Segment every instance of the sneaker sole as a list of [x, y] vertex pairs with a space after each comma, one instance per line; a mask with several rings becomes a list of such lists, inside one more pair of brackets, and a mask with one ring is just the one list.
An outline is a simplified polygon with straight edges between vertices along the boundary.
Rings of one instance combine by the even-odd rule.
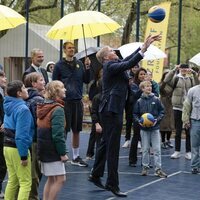
[[147, 176], [149, 174], [141, 174], [141, 176]]
[[122, 146], [122, 148], [129, 148], [129, 144], [128, 146]]
[[179, 157], [171, 157], [171, 159], [177, 159], [181, 157], [182, 156], [177, 156]]
[[71, 164], [75, 166], [86, 167], [88, 167], [88, 165], [81, 164], [79, 163], [75, 163], [71, 161]]
[[162, 176], [155, 173], [153, 174], [156, 176], [162, 178], [167, 178], [167, 174], [166, 176], [162, 175]]
[[156, 177], [163, 178], [167, 178], [167, 176], [163, 176], [155, 175]]
[[187, 158], [185, 157], [186, 160], [191, 160], [191, 158]]

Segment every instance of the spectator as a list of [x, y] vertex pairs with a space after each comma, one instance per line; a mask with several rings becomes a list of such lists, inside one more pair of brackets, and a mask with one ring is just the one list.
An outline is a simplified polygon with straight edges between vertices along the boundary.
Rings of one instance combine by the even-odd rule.
[[64, 103], [62, 100], [65, 96], [66, 89], [64, 87], [63, 83], [59, 81], [53, 81], [48, 83], [46, 87], [46, 91], [44, 96], [45, 100], [43, 104], [38, 104], [37, 109], [37, 121], [38, 157], [41, 162], [41, 170], [44, 175], [48, 177], [44, 187], [43, 196], [43, 200], [56, 200], [58, 193], [61, 189], [66, 179], [65, 174], [66, 174], [65, 167], [65, 163], [68, 159], [66, 154], [65, 131]]
[[63, 45], [63, 49], [66, 57], [56, 63], [54, 68], [53, 75], [53, 80], [58, 80], [62, 81], [65, 86], [66, 90], [65, 106], [66, 128], [67, 133], [72, 129], [72, 149], [73, 157], [71, 163], [73, 165], [84, 167], [86, 167], [89, 165], [84, 161], [83, 161], [79, 154], [80, 134], [78, 133], [82, 130], [83, 112], [82, 93], [83, 95], [83, 83], [89, 83], [90, 79], [90, 62], [89, 58], [86, 58], [85, 63], [85, 68], [82, 62], [74, 57], [75, 52], [75, 48], [73, 43], [69, 42], [65, 42]]
[[54, 69], [55, 63], [52, 61], [48, 62], [46, 65], [46, 69], [48, 76], [49, 83], [51, 80], [52, 82], [52, 74]]
[[[141, 128], [142, 148], [142, 163], [143, 169], [141, 175], [143, 176], [147, 176], [150, 163], [150, 154], [149, 156], [150, 148], [151, 143], [153, 145], [152, 146], [154, 154], [155, 171], [155, 175], [161, 177], [161, 178], [165, 178], [168, 176], [162, 171], [161, 166], [161, 152], [160, 137], [159, 126], [160, 122], [164, 115], [164, 108], [158, 97], [154, 97], [156, 96], [152, 93], [152, 85], [150, 81], [144, 81], [142, 82], [141, 82], [139, 88], [143, 91], [142, 95], [139, 100], [138, 99], [134, 107], [133, 117], [135, 121], [139, 124]], [[141, 117], [144, 113], [148, 113], [152, 114], [155, 120], [154, 124], [150, 127], [145, 127], [141, 122], [140, 124], [140, 119]]]
[[139, 68], [139, 66], [138, 64], [136, 65], [128, 71], [129, 75], [129, 83], [128, 94], [125, 106], [125, 111], [126, 127], [125, 142], [122, 146], [123, 148], [127, 148], [130, 147], [131, 131], [131, 130], [133, 126], [133, 117], [132, 113], [133, 107], [133, 96], [131, 90], [131, 86], [134, 82], [134, 78], [135, 74]]
[[[133, 109], [136, 102], [140, 97], [142, 93], [141, 89], [139, 88], [139, 84], [143, 81], [145, 80], [146, 74], [147, 73], [146, 69], [142, 68], [139, 68], [134, 77], [134, 79], [133, 83], [130, 88], [132, 97], [132, 108], [131, 113], [133, 116]], [[134, 167], [136, 167], [137, 161], [137, 154], [138, 142], [141, 141], [140, 132], [140, 128], [139, 124], [135, 123], [133, 123], [133, 127], [134, 133], [131, 142], [129, 154], [129, 166]]]
[[4, 72], [2, 71], [0, 71], [0, 199], [3, 198], [4, 198], [4, 193], [2, 191], [2, 185], [4, 178], [5, 178], [7, 169], [5, 160], [3, 152], [3, 146], [4, 138], [3, 127], [4, 113], [3, 104], [5, 91], [7, 80], [7, 79]]
[[37, 121], [36, 108], [38, 103], [40, 103], [44, 102], [43, 94], [42, 94], [45, 89], [45, 83], [43, 77], [40, 73], [36, 72], [34, 72], [27, 75], [24, 82], [26, 88], [27, 88], [29, 96], [26, 100], [26, 104], [30, 110], [33, 117], [34, 123], [34, 129], [35, 133], [31, 149], [31, 165], [32, 185], [29, 197], [29, 200], [37, 200], [39, 199], [38, 195], [39, 181], [41, 180], [42, 176], [40, 166], [40, 164], [37, 157]]
[[[164, 82], [170, 85], [172, 89], [172, 102], [174, 115], [175, 127], [176, 134], [175, 137], [175, 151], [171, 156], [172, 159], [176, 159], [180, 157], [181, 155], [180, 151], [181, 147], [181, 139], [183, 123], [182, 122], [182, 113], [183, 103], [187, 95], [189, 89], [195, 85], [196, 85], [198, 79], [195, 71], [192, 71], [194, 78], [187, 74], [190, 74], [191, 70], [187, 64], [181, 64], [169, 72], [166, 76], [164, 80]], [[191, 159], [191, 153], [190, 134], [189, 129], [185, 129], [186, 139], [186, 151], [185, 158], [189, 160]], [[179, 71], [178, 75], [177, 71]]]
[[44, 60], [44, 54], [42, 50], [36, 48], [31, 51], [31, 62], [32, 60], [31, 66], [27, 69], [26, 70], [23, 74], [22, 79], [24, 83], [25, 77], [26, 75], [30, 73], [35, 72], [41, 73], [44, 79], [46, 84], [49, 82], [47, 72], [42, 66], [42, 64]]
[[168, 72], [169, 71], [167, 71], [163, 73], [160, 84], [160, 99], [163, 105], [165, 110], [165, 114], [163, 119], [162, 120], [160, 124], [160, 130], [162, 143], [161, 146], [163, 149], [167, 149], [169, 146], [169, 148], [173, 148], [173, 145], [170, 140], [172, 132], [174, 129], [174, 119], [172, 105], [171, 99], [172, 93], [167, 92], [167, 86], [170, 87], [162, 80], [164, 80]]
[[[186, 100], [184, 101], [183, 108], [183, 112], [182, 116], [183, 124], [186, 129], [190, 128], [191, 140], [191, 164], [191, 168], [192, 174], [196, 174], [200, 173], [200, 91], [200, 86], [199, 84], [189, 89]], [[198, 73], [198, 77], [200, 81], [200, 73]]]
[[31, 187], [31, 158], [29, 150], [31, 146], [34, 133], [34, 126], [33, 119], [31, 113], [24, 100], [28, 98], [28, 94], [27, 90], [21, 81], [13, 81], [7, 84], [7, 96], [5, 97], [4, 106], [5, 115], [4, 118], [4, 154], [8, 171], [8, 181], [5, 192], [5, 199], [11, 200], [15, 199], [19, 199], [28, 200]]
[[[97, 77], [91, 85], [89, 89], [89, 98], [92, 102], [92, 105], [89, 107], [92, 120], [92, 124], [91, 131], [89, 139], [87, 152], [86, 155], [86, 159], [89, 160], [94, 156], [94, 153], [95, 143], [97, 144], [99, 141], [101, 137], [101, 131], [99, 131], [100, 127], [100, 119], [98, 111], [99, 105], [101, 100], [102, 90], [102, 70], [103, 69], [99, 70]], [[93, 100], [94, 98], [94, 102]]]

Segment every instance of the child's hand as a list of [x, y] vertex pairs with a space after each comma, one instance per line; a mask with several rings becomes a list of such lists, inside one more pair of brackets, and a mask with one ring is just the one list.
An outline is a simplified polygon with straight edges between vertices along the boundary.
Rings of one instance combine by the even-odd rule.
[[156, 118], [153, 124], [154, 127], [157, 123], [157, 120]]
[[24, 160], [21, 160], [21, 165], [23, 166], [27, 166], [28, 164], [28, 159]]
[[141, 123], [139, 121], [139, 124], [140, 126], [145, 128], [145, 126]]

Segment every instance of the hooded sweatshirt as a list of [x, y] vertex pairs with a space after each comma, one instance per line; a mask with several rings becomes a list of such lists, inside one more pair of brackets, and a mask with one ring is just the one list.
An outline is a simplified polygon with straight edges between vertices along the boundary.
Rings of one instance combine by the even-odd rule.
[[60, 156], [62, 156], [66, 154], [66, 146], [64, 134], [65, 132], [65, 117], [64, 112], [63, 105], [54, 101], [50, 100], [44, 100], [46, 101], [42, 104], [38, 104], [37, 107], [37, 134], [38, 152], [39, 160], [43, 162], [51, 162], [60, 161]]
[[4, 119], [4, 128], [10, 132], [13, 133], [13, 138], [11, 134], [6, 134], [8, 132], [5, 132], [5, 136], [4, 146], [9, 146], [16, 147], [22, 160], [26, 160], [28, 155], [28, 150], [31, 146], [34, 133], [34, 124], [33, 119], [31, 113], [29, 109], [26, 105], [25, 101], [19, 98], [12, 97], [8, 96], [6, 96], [4, 102], [4, 110], [5, 114]]
[[36, 123], [37, 119], [36, 112], [37, 104], [39, 103], [43, 103], [44, 101], [44, 97], [41, 95], [40, 94], [37, 89], [33, 88], [28, 88], [28, 91], [29, 97], [30, 98], [26, 99], [26, 104], [30, 110], [32, 114], [34, 122], [35, 130], [33, 141], [36, 142], [37, 136], [37, 121]]

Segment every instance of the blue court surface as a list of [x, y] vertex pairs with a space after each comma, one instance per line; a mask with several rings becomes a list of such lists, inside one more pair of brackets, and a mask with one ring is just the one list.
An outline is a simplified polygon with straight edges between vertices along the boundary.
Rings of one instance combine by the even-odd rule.
[[[173, 153], [174, 149], [162, 150], [162, 162], [163, 170], [168, 174], [168, 178], [165, 179], [154, 176], [154, 170], [150, 169], [149, 175], [144, 177], [140, 175], [141, 171], [141, 154], [138, 153], [138, 160], [137, 167], [130, 167], [128, 164], [128, 159], [129, 149], [125, 148], [120, 148], [119, 169], [119, 178], [121, 191], [126, 192], [128, 196], [124, 199], [131, 200], [194, 200], [200, 200], [200, 174], [197, 175], [191, 174], [190, 161], [186, 160], [184, 156], [185, 143], [183, 139], [182, 144], [182, 156], [178, 159], [170, 159], [170, 155]], [[67, 180], [58, 196], [58, 200], [106, 200], [119, 199], [109, 191], [100, 189], [87, 180], [91, 170], [94, 160], [88, 161], [89, 167], [85, 168], [86, 167], [71, 166], [70, 161], [66, 164]], [[80, 156], [85, 160], [89, 135], [88, 133], [81, 133]], [[46, 177], [43, 177], [41, 181], [39, 190], [41, 199], [42, 199], [42, 193]], [[67, 144], [69, 148], [69, 157], [72, 157], [70, 145], [71, 135], [68, 134]], [[102, 180], [105, 184], [107, 174], [106, 171]], [[124, 136], [121, 137], [121, 147], [124, 142]], [[7, 181], [6, 179], [4, 182], [4, 188]], [[152, 165], [153, 163], [153, 158], [151, 155]]]

